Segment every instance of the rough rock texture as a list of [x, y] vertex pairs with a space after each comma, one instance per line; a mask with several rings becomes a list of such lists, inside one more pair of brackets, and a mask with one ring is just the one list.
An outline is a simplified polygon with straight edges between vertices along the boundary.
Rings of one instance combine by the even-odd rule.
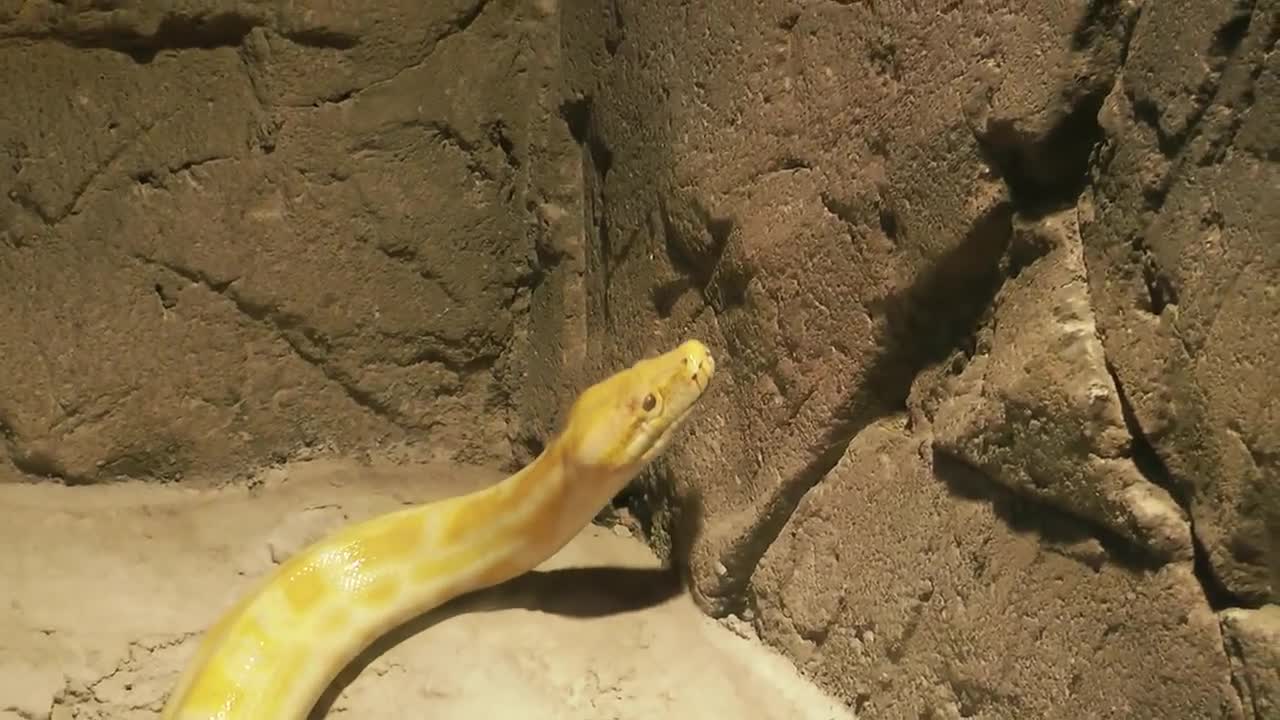
[[[692, 439], [670, 454], [677, 474], [700, 479], [711, 521], [697, 550], [698, 591], [708, 605], [724, 611], [740, 603], [752, 568], [804, 492], [832, 466], [860, 426], [902, 404], [914, 372], [968, 331], [993, 289], [998, 258], [1010, 234], [1010, 204], [1004, 185], [991, 172], [963, 119], [927, 111], [938, 104], [960, 105], [969, 86], [963, 57], [910, 16], [887, 15], [868, 5], [763, 3], [747, 14], [717, 2], [653, 7], [622, 2], [607, 13], [578, 8], [566, 21], [568, 90], [581, 122], [594, 241], [588, 245], [589, 327], [589, 356], [611, 364], [684, 335], [698, 335], [722, 351], [728, 370]], [[964, 48], [975, 55], [991, 44], [987, 18], [958, 14], [936, 22], [965, 22]], [[941, 64], [926, 68], [916, 56], [928, 56]]]
[[565, 115], [581, 145], [585, 193], [586, 376], [688, 335], [710, 342], [723, 370], [697, 424], [627, 501], [646, 514], [656, 546], [677, 546], [678, 516], [700, 502], [706, 527], [692, 542], [694, 595], [712, 615], [744, 618], [867, 717], [1243, 717], [1251, 710], [1239, 677], [1264, 654], [1228, 652], [1216, 613], [1273, 599], [1280, 532], [1280, 479], [1276, 474], [1278, 299], [1276, 107], [1277, 7], [1274, 2], [1077, 3], [729, 2], [667, 4], [622, 0], [564, 8]]
[[1241, 717], [1218, 624], [1187, 561], [1158, 565], [1135, 558], [1130, 549], [1100, 539], [1087, 527], [995, 487], [985, 476], [953, 462], [939, 461], [906, 417], [893, 415], [861, 431], [842, 460], [803, 501], [756, 571], [756, 612], [765, 637], [797, 659], [806, 671], [833, 689], [864, 718], [1216, 718]]
[[1194, 554], [1187, 516], [1164, 488], [1143, 476], [1132, 437], [1126, 427], [1121, 400], [1107, 367], [1090, 305], [1074, 211], [1066, 211], [1017, 228], [1010, 248], [1011, 276], [993, 302], [990, 320], [978, 333], [973, 357], [945, 388], [935, 388], [934, 447], [983, 470], [992, 479], [1021, 494], [1049, 502], [1060, 511], [1077, 515], [1163, 559], [1191, 560]]
[[[501, 477], [491, 470], [463, 466], [319, 461], [275, 467], [254, 492], [238, 488], [194, 491], [136, 483], [69, 489], [9, 485], [0, 489], [6, 520], [0, 535], [0, 720], [139, 720], [153, 718], [195, 647], [195, 635], [275, 562], [339, 524], [417, 502], [478, 488]], [[704, 618], [640, 541], [592, 526], [534, 573], [424, 616], [362, 658], [325, 699], [329, 718], [438, 718], [442, 720], [508, 716], [511, 706], [529, 720], [646, 720], [657, 717], [711, 718], [725, 714], [751, 720], [852, 720], [852, 715], [801, 679], [785, 659]]]
[[1256, 610], [1232, 609], [1222, 612], [1222, 630], [1233, 672], [1233, 680], [1243, 702], [1246, 718], [1259, 720], [1280, 716], [1280, 605], [1268, 605]]
[[1188, 503], [1197, 538], [1204, 546], [1215, 583], [1221, 583], [1225, 602], [1259, 603], [1280, 598], [1280, 392], [1276, 392], [1280, 359], [1280, 153], [1280, 2], [1260, 0], [1247, 3], [1181, 2], [1149, 4], [1135, 27], [1125, 68], [1098, 115], [1105, 133], [1089, 190], [1081, 199], [1082, 234], [1103, 344], [1142, 433]]
[[510, 458], [508, 416], [517, 342], [532, 274], [526, 203], [532, 136], [544, 132], [535, 97], [546, 90], [546, 61], [534, 48], [555, 46], [555, 24], [535, 21], [539, 10], [485, 0], [348, 6], [268, 2], [10, 3], [0, 6], [0, 69], [7, 97], [0, 110], [0, 374], [7, 386], [0, 401], [0, 456], [26, 474], [83, 482], [123, 476], [188, 476], [317, 448], [360, 448], [408, 438], [428, 441], [433, 453], [496, 463]]

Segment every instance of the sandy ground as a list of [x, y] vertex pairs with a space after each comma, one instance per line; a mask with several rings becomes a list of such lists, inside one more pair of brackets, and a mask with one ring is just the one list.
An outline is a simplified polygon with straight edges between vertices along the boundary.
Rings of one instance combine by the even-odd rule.
[[[154, 717], [202, 630], [259, 574], [304, 544], [339, 525], [405, 504], [464, 491], [498, 479], [491, 471], [453, 466], [314, 461], [270, 471], [257, 486], [202, 491], [138, 484], [95, 487], [0, 485], [0, 716], [0, 720], [66, 718], [127, 720]], [[779, 656], [702, 616], [644, 545], [621, 530], [590, 527], [543, 567], [508, 585], [462, 599], [382, 641], [351, 668], [323, 702], [329, 717], [467, 719], [482, 717], [602, 720], [729, 717], [765, 720], [846, 720], [851, 712], [824, 697]]]

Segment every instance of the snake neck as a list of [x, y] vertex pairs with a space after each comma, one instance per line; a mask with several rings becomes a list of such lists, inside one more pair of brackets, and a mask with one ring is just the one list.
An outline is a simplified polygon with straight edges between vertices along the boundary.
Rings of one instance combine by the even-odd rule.
[[[634, 477], [638, 469], [626, 468], [604, 472], [591, 471], [573, 462], [570, 448], [557, 439], [527, 466], [500, 483], [477, 494], [476, 508], [489, 517], [507, 519], [468, 525], [477, 536], [497, 532], [519, 541], [511, 543], [512, 561], [522, 566], [512, 577], [551, 557], [578, 534]], [[508, 578], [484, 577], [485, 585]]]
[[[499, 483], [475, 492], [389, 513], [349, 527], [299, 553], [256, 593], [249, 594], [205, 640], [207, 649], [194, 664], [193, 675], [180, 683], [164, 717], [213, 717], [200, 710], [230, 697], [236, 710], [229, 718], [303, 718], [333, 677], [373, 640], [412, 618], [455, 597], [505, 582], [538, 566], [564, 547], [634, 475], [629, 472], [592, 473], [572, 462], [570, 449], [556, 441], [524, 468]], [[222, 678], [237, 667], [258, 666], [252, 680], [241, 678], [230, 696]], [[262, 636], [259, 646], [238, 640]]]

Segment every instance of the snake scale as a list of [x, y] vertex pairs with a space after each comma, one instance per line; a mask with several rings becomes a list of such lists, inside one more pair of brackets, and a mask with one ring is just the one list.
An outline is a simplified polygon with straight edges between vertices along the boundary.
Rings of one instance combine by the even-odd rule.
[[387, 513], [341, 529], [291, 556], [238, 601], [203, 635], [194, 655], [167, 698], [161, 720], [305, 720], [336, 675], [380, 636], [453, 598], [517, 577], [554, 555], [576, 535], [666, 446], [700, 400], [716, 369], [708, 347], [695, 339], [662, 354], [646, 358], [584, 390], [573, 404], [559, 433], [530, 464], [495, 485], [470, 493]]

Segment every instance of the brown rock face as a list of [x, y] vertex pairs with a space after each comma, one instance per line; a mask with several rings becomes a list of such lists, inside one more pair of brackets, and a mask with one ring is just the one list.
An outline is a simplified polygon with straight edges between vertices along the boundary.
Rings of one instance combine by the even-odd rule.
[[1185, 514], [1165, 488], [1143, 474], [1143, 457], [1135, 451], [1135, 441], [1125, 426], [1124, 409], [1115, 383], [1108, 372], [1089, 299], [1074, 211], [1067, 211], [1016, 229], [1010, 259], [1029, 262], [1030, 266], [1010, 265], [1010, 276], [993, 302], [990, 320], [978, 333], [974, 356], [957, 374], [928, 410], [934, 419], [934, 448], [984, 471], [991, 479], [1020, 494], [1050, 503], [1061, 511], [1089, 521], [1165, 560], [1192, 560], [1194, 550]]
[[889, 417], [861, 431], [841, 461], [800, 504], [782, 536], [771, 546], [754, 577], [757, 622], [765, 638], [788, 651], [809, 672], [855, 707], [861, 717], [928, 718], [1196, 718], [1241, 717], [1216, 618], [1187, 562], [1157, 565], [1099, 537], [1085, 526], [999, 488], [983, 475], [953, 462], [937, 460], [903, 417]]
[[[859, 427], [903, 404], [914, 372], [943, 354], [968, 331], [996, 288], [996, 263], [1010, 235], [1010, 202], [963, 121], [928, 111], [939, 104], [962, 105], [968, 88], [961, 62], [928, 71], [905, 57], [919, 53], [952, 54], [905, 17], [888, 17], [863, 7], [826, 4], [801, 13], [777, 2], [742, 13], [712, 4], [661, 9], [619, 6], [611, 13], [586, 13], [566, 19], [570, 47], [569, 90], [587, 110], [588, 180], [597, 240], [589, 251], [590, 321], [613, 341], [593, 354], [613, 362], [690, 333], [721, 347], [729, 371], [703, 412], [698, 439], [672, 451], [670, 466], [678, 475], [696, 477], [710, 511], [706, 537], [695, 548], [696, 593], [720, 613], [740, 605], [753, 567], [808, 488], [833, 466]], [[853, 71], [844, 58], [850, 53], [871, 63], [867, 73]], [[901, 91], [916, 83], [921, 93]]]
[[500, 3], [459, 0], [444, 3], [317, 7], [286, 3], [195, 4], [111, 3], [109, 11], [43, 1], [0, 12], [0, 69], [7, 97], [0, 111], [0, 347], [2, 453], [19, 471], [83, 482], [122, 476], [181, 476], [326, 446], [356, 448], [408, 438], [430, 440], [433, 453], [496, 462], [509, 458], [507, 419], [511, 386], [518, 364], [511, 351], [528, 303], [532, 256], [525, 199], [534, 180], [529, 170], [539, 91], [545, 91], [544, 59], [530, 55], [528, 44], [554, 44], [554, 32]]
[[601, 9], [565, 8], [566, 91], [583, 157], [589, 238], [585, 250], [588, 358], [604, 367], [692, 334], [714, 345], [724, 368], [695, 425], [631, 500], [652, 516], [658, 544], [679, 547], [678, 523], [696, 494], [703, 510], [702, 532], [692, 539], [692, 591], [710, 613], [742, 616], [867, 717], [1245, 717], [1251, 712], [1239, 670], [1264, 655], [1225, 652], [1217, 611], [1274, 601], [1280, 543], [1280, 484], [1275, 465], [1280, 356], [1277, 237], [1277, 7], [1274, 3], [1038, 4], [708, 2], [666, 4], [620, 1]]
[[1083, 238], [1103, 344], [1145, 437], [1187, 503], [1214, 578], [1230, 596], [1251, 604], [1280, 598], [1280, 340], [1280, 136], [1280, 55], [1274, 51], [1280, 31], [1280, 5], [1266, 1], [1241, 5], [1189, 2], [1153, 5], [1136, 25], [1127, 64], [1098, 116], [1106, 135], [1080, 205]]
[[1233, 680], [1244, 704], [1245, 716], [1251, 720], [1280, 716], [1280, 605], [1268, 605], [1256, 610], [1230, 609], [1222, 613], [1222, 630], [1232, 668]]

